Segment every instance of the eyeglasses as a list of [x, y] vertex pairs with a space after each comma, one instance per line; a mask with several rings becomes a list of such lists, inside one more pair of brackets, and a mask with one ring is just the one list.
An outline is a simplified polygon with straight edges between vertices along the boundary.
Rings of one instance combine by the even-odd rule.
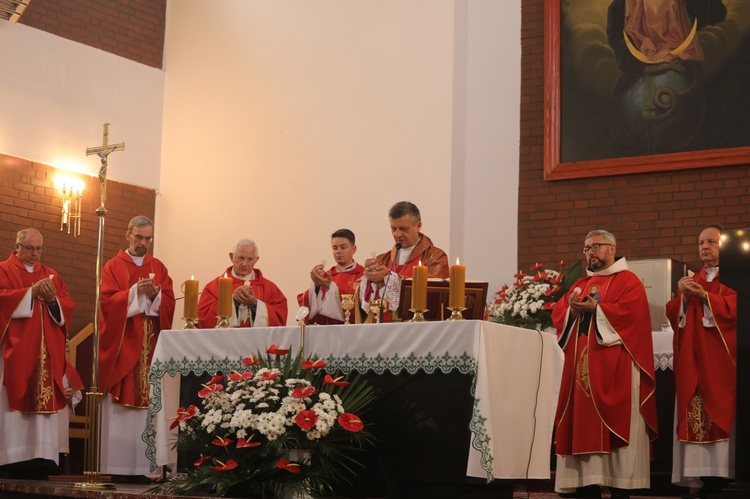
[[131, 236], [139, 243], [144, 242], [149, 243], [153, 242], [153, 237], [151, 236], [147, 236], [145, 237], [140, 235], [132, 234], [131, 232]]
[[609, 243], [595, 243], [590, 246], [585, 246], [582, 251], [585, 256], [589, 251], [593, 250], [593, 252], [598, 252], [601, 248], [603, 246], [613, 246], [613, 244]]
[[38, 246], [28, 245], [19, 244], [20, 247], [27, 251], [31, 252], [35, 251], [39, 253], [40, 252], [42, 252], [43, 248], [42, 246]]

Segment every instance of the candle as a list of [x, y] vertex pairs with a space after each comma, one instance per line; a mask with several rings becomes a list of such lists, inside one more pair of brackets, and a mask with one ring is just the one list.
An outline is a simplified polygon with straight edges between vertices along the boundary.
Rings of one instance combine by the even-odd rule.
[[426, 310], [427, 302], [427, 267], [421, 265], [421, 259], [418, 266], [413, 267], [412, 280], [412, 299], [411, 308], [414, 310]]
[[183, 285], [184, 301], [184, 318], [197, 318], [197, 312], [198, 294], [199, 282], [191, 275], [190, 279], [185, 281]]
[[233, 278], [225, 276], [219, 278], [219, 294], [218, 315], [222, 317], [230, 317], [232, 314], [232, 304], [233, 282]]
[[456, 264], [450, 266], [449, 281], [450, 279], [449, 298], [449, 307], [455, 309], [465, 308], [465, 266], [459, 264], [458, 257], [456, 260]]

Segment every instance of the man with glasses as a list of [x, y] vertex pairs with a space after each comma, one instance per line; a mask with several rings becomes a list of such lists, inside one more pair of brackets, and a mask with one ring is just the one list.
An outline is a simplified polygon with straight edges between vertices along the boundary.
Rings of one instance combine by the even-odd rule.
[[673, 447], [673, 466], [672, 483], [692, 488], [692, 497], [719, 497], [727, 478], [734, 478], [734, 443], [736, 388], [737, 337], [737, 293], [721, 283], [719, 277], [719, 254], [721, 225], [715, 224], [706, 227], [699, 235], [699, 253], [703, 266], [699, 273], [681, 278], [678, 284], [678, 296], [666, 304], [666, 313], [674, 332], [674, 370], [676, 390], [676, 437]]
[[56, 271], [42, 264], [43, 237], [36, 229], [28, 228], [18, 232], [14, 251], [6, 261], [0, 263], [0, 343], [2, 350], [0, 357], [0, 447], [0, 466], [15, 463], [1, 468], [15, 478], [45, 478], [49, 469], [42, 460], [58, 461], [58, 412], [67, 407], [63, 379], [66, 372], [65, 348], [68, 324], [76, 302], [68, 296], [65, 285]]
[[653, 350], [648, 302], [644, 286], [638, 277], [628, 270], [625, 258], [616, 257], [616, 236], [604, 230], [594, 230], [586, 236], [583, 250], [587, 263], [587, 275], [574, 283], [570, 292], [556, 303], [552, 315], [565, 360], [555, 421], [556, 429], [555, 442], [557, 458], [555, 491], [575, 497], [601, 497], [600, 485], [608, 486], [613, 498], [629, 497], [628, 489], [650, 488], [649, 444], [657, 435]]
[[[269, 327], [282, 326], [286, 324], [288, 309], [287, 299], [278, 286], [264, 276], [255, 266], [260, 257], [256, 243], [249, 239], [240, 239], [234, 246], [228, 255], [233, 265], [226, 269], [223, 276], [233, 278], [232, 313], [228, 320], [231, 327]], [[213, 328], [217, 325], [219, 285], [219, 280], [222, 276], [218, 276], [204, 287], [198, 305], [199, 328]]]
[[102, 406], [102, 438], [101, 473], [117, 475], [116, 481], [146, 481], [145, 476], [149, 471], [150, 462], [146, 456], [146, 445], [141, 438], [145, 426], [149, 397], [148, 372], [159, 332], [171, 328], [175, 306], [173, 283], [164, 264], [149, 253], [153, 240], [154, 229], [153, 222], [145, 216], [136, 216], [130, 221], [125, 235], [128, 243], [128, 250], [122, 250], [103, 267], [101, 287], [101, 330], [98, 381], [100, 391], [105, 394]]

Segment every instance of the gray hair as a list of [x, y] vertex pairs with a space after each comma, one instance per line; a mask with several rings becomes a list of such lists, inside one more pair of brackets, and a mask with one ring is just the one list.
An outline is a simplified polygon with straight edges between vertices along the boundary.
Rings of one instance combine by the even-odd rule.
[[37, 230], [33, 228], [26, 228], [17, 232], [16, 240], [16, 244], [22, 244], [25, 240], [28, 234], [33, 233], [37, 234], [43, 241], [43, 237], [41, 233]]
[[595, 236], [599, 236], [609, 243], [616, 245], [616, 239], [613, 233], [603, 230], [592, 230], [586, 235], [585, 240]]
[[249, 245], [253, 246], [255, 249], [256, 256], [258, 256], [259, 252], [257, 244], [252, 240], [250, 239], [245, 238], [238, 240], [235, 244], [232, 250], [232, 254], [236, 253], [240, 246]]
[[421, 221], [421, 215], [419, 210], [417, 206], [410, 202], [406, 201], [402, 201], [396, 203], [390, 208], [388, 216], [392, 219], [397, 219], [402, 217], [406, 215], [410, 216], [415, 223]]
[[145, 216], [139, 215], [131, 219], [128, 225], [128, 232], [132, 232], [133, 227], [151, 226], [153, 229], [154, 225], [153, 222], [149, 218]]

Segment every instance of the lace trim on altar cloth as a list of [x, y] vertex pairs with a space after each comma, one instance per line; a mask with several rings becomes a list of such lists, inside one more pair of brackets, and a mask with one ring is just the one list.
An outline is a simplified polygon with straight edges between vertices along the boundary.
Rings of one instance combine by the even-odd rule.
[[672, 352], [667, 352], [663, 353], [654, 353], [654, 358], [655, 370], [674, 370], [673, 362], [674, 356]]
[[[487, 418], [480, 414], [479, 401], [476, 395], [477, 360], [466, 352], [457, 356], [447, 352], [438, 356], [428, 353], [424, 356], [410, 355], [402, 357], [397, 354], [391, 357], [380, 356], [368, 357], [364, 355], [357, 357], [346, 355], [342, 357], [330, 356], [324, 359], [329, 363], [325, 370], [331, 373], [338, 371], [345, 373], [356, 372], [363, 374], [369, 371], [379, 374], [387, 372], [397, 374], [404, 372], [415, 374], [421, 370], [428, 374], [438, 371], [446, 374], [455, 371], [473, 376], [471, 394], [474, 398], [472, 416], [469, 426], [472, 436], [472, 447], [481, 453], [481, 467], [487, 474], [487, 482], [493, 481], [493, 460], [490, 450], [490, 438], [486, 429]], [[243, 369], [241, 359], [214, 359], [204, 360], [199, 358], [194, 360], [185, 359], [178, 361], [171, 359], [167, 361], [153, 360], [148, 379], [151, 389], [151, 396], [145, 429], [141, 439], [147, 444], [146, 455], [150, 461], [152, 471], [156, 469], [156, 433], [153, 416], [162, 409], [162, 385], [160, 381], [166, 373], [174, 377], [178, 372], [182, 375], [207, 373], [239, 371]]]

